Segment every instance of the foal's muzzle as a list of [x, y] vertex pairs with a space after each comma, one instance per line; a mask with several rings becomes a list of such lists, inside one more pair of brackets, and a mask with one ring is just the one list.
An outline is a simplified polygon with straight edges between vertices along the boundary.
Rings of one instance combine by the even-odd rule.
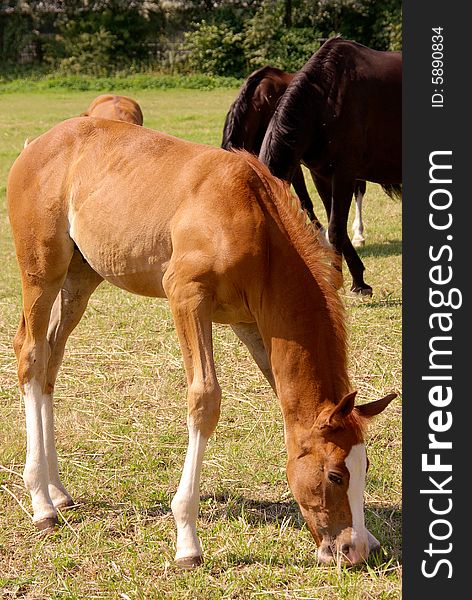
[[327, 565], [333, 564], [350, 565], [356, 565], [366, 561], [370, 553], [377, 552], [380, 548], [380, 544], [376, 538], [366, 529], [364, 535], [360, 536], [351, 530], [343, 532], [334, 540], [324, 539], [318, 550], [317, 556], [319, 563]]

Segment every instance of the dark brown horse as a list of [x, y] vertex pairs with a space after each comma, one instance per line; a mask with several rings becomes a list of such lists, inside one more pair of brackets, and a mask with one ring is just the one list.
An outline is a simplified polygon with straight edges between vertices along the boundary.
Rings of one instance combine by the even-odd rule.
[[[227, 150], [234, 149], [244, 149], [254, 154], [259, 154], [267, 128], [277, 106], [278, 102], [295, 75], [271, 66], [265, 66], [253, 72], [245, 81], [237, 97], [231, 106], [226, 116], [221, 147]], [[307, 189], [301, 166], [297, 166], [291, 182], [300, 201], [302, 206], [316, 226], [322, 227], [313, 210], [313, 204]], [[356, 217], [353, 224], [353, 245], [358, 246], [364, 245], [362, 213], [362, 200], [366, 190], [366, 181], [357, 181], [355, 189], [356, 209]]]
[[353, 278], [351, 290], [370, 295], [373, 289], [365, 283], [363, 276], [364, 266], [347, 235], [347, 220], [356, 179], [379, 182], [389, 194], [399, 194], [402, 179], [401, 164], [401, 124], [402, 57], [400, 52], [379, 52], [340, 38], [334, 38], [327, 41], [294, 77], [280, 101], [269, 126], [261, 148], [260, 158], [275, 176], [291, 182], [301, 161], [309, 168], [329, 217], [329, 239], [338, 255], [340, 269], [343, 253]]
[[[271, 66], [265, 66], [255, 71], [246, 79], [236, 99], [231, 106], [226, 116], [221, 147], [227, 150], [234, 149], [244, 149], [258, 156], [268, 126], [276, 108], [278, 102], [295, 75]], [[313, 205], [306, 186], [301, 166], [295, 170], [292, 180], [293, 187], [303, 207], [307, 212], [311, 220], [318, 224], [319, 222], [313, 211]]]

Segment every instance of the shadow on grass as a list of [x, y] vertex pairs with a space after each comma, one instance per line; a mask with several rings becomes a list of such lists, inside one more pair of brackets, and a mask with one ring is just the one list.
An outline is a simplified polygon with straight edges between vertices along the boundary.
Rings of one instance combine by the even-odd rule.
[[402, 255], [402, 241], [398, 239], [392, 239], [394, 240], [389, 240], [379, 243], [369, 243], [368, 239], [365, 246], [357, 249], [358, 253], [360, 257], [384, 257]]
[[[211, 523], [243, 519], [248, 525], [259, 527], [269, 524], [280, 526], [286, 526], [288, 522], [292, 528], [300, 530], [306, 526], [297, 504], [294, 500], [274, 502], [263, 500], [256, 500], [225, 492], [201, 497], [199, 518], [204, 522]], [[368, 564], [372, 567], [380, 567], [390, 561], [401, 564], [401, 538], [402, 510], [399, 505], [374, 503], [365, 505], [366, 524], [369, 529], [381, 543], [381, 549], [379, 553], [369, 557]], [[74, 511], [73, 523], [79, 523], [91, 519], [109, 518], [111, 512], [116, 515], [131, 514], [139, 514], [140, 518], [146, 520], [171, 516], [170, 499], [147, 507], [137, 507], [127, 503], [113, 503], [102, 500], [81, 499], [79, 509]], [[252, 564], [260, 561], [275, 564], [279, 562], [275, 557], [265, 559], [259, 555], [252, 555], [228, 557], [229, 562], [233, 564]], [[315, 552], [312, 564], [316, 564]]]
[[131, 501], [120, 503], [114, 503], [103, 500], [98, 500], [81, 497], [76, 499], [77, 506], [73, 507], [67, 511], [66, 515], [73, 515], [73, 522], [78, 523], [85, 522], [90, 519], [101, 519], [108, 518], [112, 513], [117, 516], [127, 514], [131, 515], [138, 514], [142, 518], [152, 519], [166, 516], [171, 514], [170, 501], [160, 501], [146, 507], [134, 505]]
[[244, 518], [246, 522], [252, 525], [271, 524], [281, 524], [290, 519], [294, 526], [299, 529], [303, 526], [304, 521], [300, 514], [298, 506], [295, 501], [277, 502], [273, 502], [249, 499], [241, 496], [236, 496], [228, 492], [219, 494], [202, 496], [201, 501], [202, 506], [200, 511], [205, 520], [210, 521], [220, 520], [221, 518], [234, 519]]

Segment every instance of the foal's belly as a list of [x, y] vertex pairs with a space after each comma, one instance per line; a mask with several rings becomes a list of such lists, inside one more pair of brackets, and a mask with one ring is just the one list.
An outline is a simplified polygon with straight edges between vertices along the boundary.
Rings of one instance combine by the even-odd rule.
[[78, 213], [71, 218], [70, 235], [88, 264], [107, 281], [116, 286], [132, 293], [154, 297], [165, 297], [162, 280], [168, 266], [172, 251], [170, 234], [166, 229], [162, 230], [154, 224], [151, 216], [137, 224], [131, 217], [114, 222], [97, 215]]

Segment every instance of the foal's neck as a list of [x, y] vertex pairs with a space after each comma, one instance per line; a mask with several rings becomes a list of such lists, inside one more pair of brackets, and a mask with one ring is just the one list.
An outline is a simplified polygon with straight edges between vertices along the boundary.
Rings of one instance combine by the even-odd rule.
[[271, 276], [264, 292], [263, 309], [259, 326], [268, 352], [287, 431], [291, 427], [311, 428], [321, 411], [329, 405], [337, 404], [350, 389], [346, 361], [346, 341], [342, 323], [343, 315], [339, 314], [338, 306], [332, 303], [298, 254], [291, 255], [292, 260], [288, 261], [291, 251], [284, 257], [280, 248], [277, 257], [271, 256]]

